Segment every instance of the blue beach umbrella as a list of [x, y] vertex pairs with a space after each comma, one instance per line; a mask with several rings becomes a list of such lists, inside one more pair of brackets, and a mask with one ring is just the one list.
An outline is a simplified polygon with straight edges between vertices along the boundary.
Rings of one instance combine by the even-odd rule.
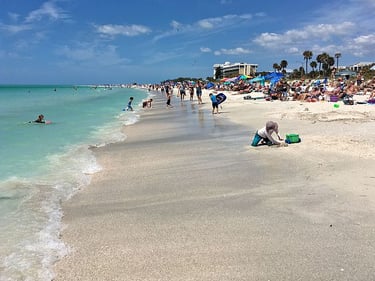
[[281, 80], [282, 76], [283, 78], [284, 76], [282, 73], [278, 72], [271, 72], [264, 76], [265, 80], [270, 80], [270, 84], [272, 85], [276, 84], [279, 80]]
[[277, 84], [276, 83], [280, 80], [281, 80], [282, 77], [275, 77], [271, 79], [270, 80], [271, 85]]
[[254, 78], [248, 81], [251, 83], [254, 83], [259, 82], [263, 87], [265, 83], [265, 79], [264, 76], [259, 76]]
[[264, 76], [265, 80], [271, 80], [277, 78], [281, 78], [285, 76], [282, 73], [278, 72], [271, 72], [269, 73]]

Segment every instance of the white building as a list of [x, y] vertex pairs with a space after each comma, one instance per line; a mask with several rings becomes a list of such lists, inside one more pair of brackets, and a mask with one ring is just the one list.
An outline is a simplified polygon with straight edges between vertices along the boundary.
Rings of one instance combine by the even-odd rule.
[[349, 66], [349, 68], [350, 70], [358, 72], [362, 70], [363, 67], [375, 65], [375, 62], [359, 62], [359, 63]]
[[254, 76], [257, 71], [258, 64], [239, 63], [235, 63], [231, 64], [230, 62], [226, 62], [223, 64], [215, 64], [213, 67], [214, 74], [213, 75], [214, 79], [220, 79], [226, 77], [228, 78], [233, 77], [240, 75]]

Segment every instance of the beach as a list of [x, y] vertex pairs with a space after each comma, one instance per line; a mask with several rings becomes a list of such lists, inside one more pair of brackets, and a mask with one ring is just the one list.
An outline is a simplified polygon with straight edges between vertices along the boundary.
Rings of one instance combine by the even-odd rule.
[[[138, 122], [123, 128], [127, 137], [125, 141], [91, 149], [103, 170], [93, 175], [90, 185], [84, 188], [63, 204], [63, 228], [60, 239], [69, 247], [69, 253], [55, 264], [55, 281], [66, 280], [372, 280], [375, 275], [375, 200], [373, 166], [374, 168], [375, 107], [368, 105], [349, 105], [319, 102], [244, 100], [242, 95], [228, 94], [219, 114], [212, 114], [207, 91], [203, 95], [203, 105], [188, 101], [181, 103], [178, 98], [172, 99], [173, 108], [166, 109], [164, 96], [156, 92], [152, 109], [144, 109]], [[282, 147], [271, 146], [251, 147], [250, 143], [257, 129], [262, 128], [269, 119], [278, 122], [281, 135], [298, 133], [302, 142]]]

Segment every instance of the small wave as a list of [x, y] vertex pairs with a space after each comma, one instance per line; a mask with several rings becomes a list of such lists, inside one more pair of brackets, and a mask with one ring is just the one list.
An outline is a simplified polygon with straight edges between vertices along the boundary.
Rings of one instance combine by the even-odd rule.
[[88, 185], [91, 180], [91, 175], [101, 170], [92, 152], [84, 144], [71, 147], [63, 153], [48, 156], [46, 166], [40, 175], [34, 178], [26, 179], [21, 179], [14, 178], [1, 183], [1, 196], [7, 199], [8, 204], [2, 204], [6, 209], [2, 211], [2, 221], [7, 220], [0, 227], [0, 240], [9, 242], [0, 246], [0, 280], [53, 280], [52, 266], [55, 261], [63, 256], [68, 252], [68, 248], [60, 239], [61, 221], [62, 217], [61, 202], [68, 199], [79, 190]]
[[127, 126], [130, 125], [132, 125], [138, 122], [140, 118], [140, 116], [136, 114], [131, 115], [133, 116], [127, 116], [127, 117], [124, 121], [123, 119], [123, 124]]

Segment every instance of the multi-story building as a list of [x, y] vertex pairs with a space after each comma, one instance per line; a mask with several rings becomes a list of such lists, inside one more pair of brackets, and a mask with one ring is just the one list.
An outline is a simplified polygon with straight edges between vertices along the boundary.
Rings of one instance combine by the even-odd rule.
[[234, 63], [226, 62], [223, 64], [216, 64], [213, 66], [214, 76], [213, 74], [214, 79], [220, 79], [226, 77], [226, 78], [235, 77], [239, 75], [255, 76], [255, 74], [257, 71], [258, 64], [238, 63]]
[[371, 67], [371, 66], [375, 65], [375, 62], [359, 62], [359, 63], [352, 65], [348, 67], [349, 69], [356, 72], [360, 72], [363, 68], [367, 66]]

